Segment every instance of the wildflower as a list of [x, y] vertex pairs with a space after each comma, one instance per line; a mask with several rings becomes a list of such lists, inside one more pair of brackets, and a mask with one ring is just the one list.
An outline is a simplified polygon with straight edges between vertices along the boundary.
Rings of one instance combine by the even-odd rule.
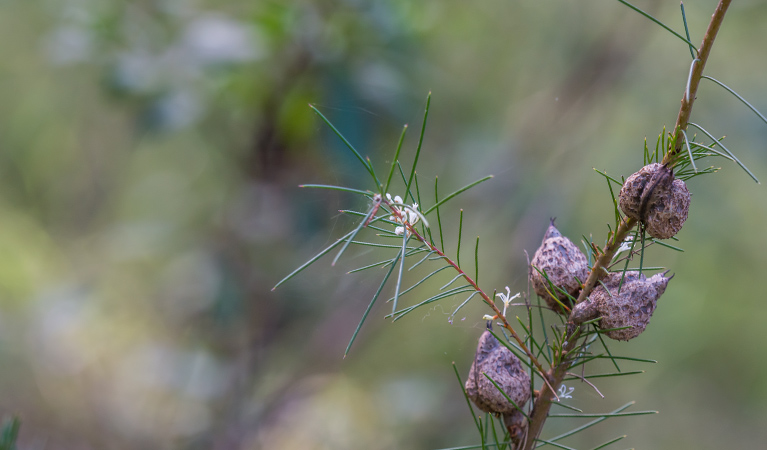
[[[386, 196], [391, 205], [393, 210], [397, 210], [398, 214], [390, 216], [389, 221], [390, 220], [403, 225], [395, 228], [395, 234], [398, 235], [405, 233], [407, 225], [413, 226], [419, 221], [420, 215], [416, 212], [418, 208], [418, 203], [413, 203], [412, 207], [405, 205], [401, 197], [396, 195], [392, 200], [391, 194], [387, 193]], [[407, 230], [408, 235], [411, 233]]]
[[521, 296], [520, 292], [511, 297], [510, 290], [510, 289], [507, 285], [505, 288], [506, 290], [506, 294], [500, 293], [495, 296], [500, 297], [504, 304], [503, 315], [504, 316], [506, 316], [506, 312], [509, 305], [511, 301]]
[[571, 394], [574, 392], [574, 387], [569, 388], [563, 384], [559, 387], [558, 393], [558, 397], [560, 398], [569, 399], [573, 398]]
[[623, 252], [630, 250], [632, 246], [633, 242], [633, 235], [629, 235], [622, 243], [621, 245], [616, 252], [616, 255]]

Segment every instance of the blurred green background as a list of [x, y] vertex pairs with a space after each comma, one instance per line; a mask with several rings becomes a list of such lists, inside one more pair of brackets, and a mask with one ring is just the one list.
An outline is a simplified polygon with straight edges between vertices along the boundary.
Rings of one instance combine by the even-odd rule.
[[[427, 449], [479, 443], [450, 362], [466, 377], [486, 311], [476, 298], [450, 322], [449, 315], [464, 297], [450, 298], [394, 323], [381, 319], [391, 307], [377, 304], [347, 359], [342, 352], [384, 273], [348, 275], [344, 272], [387, 255], [356, 250], [331, 269], [329, 257], [272, 293], [277, 281], [355, 225], [337, 210], [364, 206], [344, 195], [299, 189], [301, 182], [371, 188], [351, 156], [306, 105], [312, 102], [384, 172], [404, 123], [411, 124], [401, 160], [412, 161], [427, 92], [434, 92], [419, 170], [422, 181], [439, 175], [444, 193], [491, 173], [495, 178], [455, 200], [443, 213], [448, 251], [454, 253], [458, 207], [465, 209], [464, 234], [479, 237], [483, 288], [526, 290], [525, 250], [535, 251], [551, 216], [573, 241], [590, 234], [603, 241], [613, 211], [604, 180], [592, 168], [624, 177], [641, 167], [643, 138], [653, 143], [664, 126], [673, 126], [690, 64], [689, 49], [668, 33], [615, 1], [301, 0], [67, 0], [47, 1], [5, 0], [0, 3], [0, 359], [0, 416], [21, 416], [20, 449]], [[634, 399], [638, 410], [658, 409], [661, 414], [607, 421], [565, 444], [585, 449], [627, 433], [621, 447], [691, 449], [760, 448], [767, 437], [767, 345], [761, 288], [767, 263], [767, 194], [732, 163], [716, 161], [724, 170], [689, 182], [693, 197], [689, 220], [678, 237], [686, 252], [648, 251], [647, 264], [667, 266], [676, 274], [644, 335], [629, 343], [613, 343], [614, 352], [659, 360], [640, 376], [600, 382], [606, 400], [577, 382], [572, 403], [590, 412], [608, 411]], [[706, 73], [725, 82], [762, 110], [767, 110], [767, 2], [743, 0], [730, 7]], [[767, 179], [767, 126], [724, 90], [704, 80], [692, 119], [720, 137], [760, 179]], [[692, 40], [698, 44], [717, 1], [699, 0], [686, 5]], [[636, 4], [682, 31], [678, 2], [637, 0]], [[549, 436], [583, 422], [552, 418], [545, 433]]]

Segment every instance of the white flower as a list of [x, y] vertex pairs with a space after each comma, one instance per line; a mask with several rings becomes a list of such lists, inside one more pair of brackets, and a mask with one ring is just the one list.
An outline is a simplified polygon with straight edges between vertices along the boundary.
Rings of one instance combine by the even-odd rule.
[[574, 392], [574, 387], [566, 388], [568, 387], [563, 384], [559, 388], [558, 392], [558, 396], [561, 400], [561, 398], [570, 399], [568, 398], [573, 398], [571, 394]]
[[633, 236], [630, 235], [623, 241], [621, 245], [616, 252], [616, 254], [618, 254], [631, 249], [633, 242]]
[[506, 294], [500, 293], [495, 296], [500, 297], [504, 304], [503, 315], [504, 316], [506, 316], [506, 311], [511, 301], [517, 298], [522, 294], [518, 293], [513, 296], [512, 297], [510, 293], [510, 289], [507, 285], [505, 288], [506, 290]]
[[[403, 225], [395, 228], [395, 235], [402, 235], [406, 230], [406, 225], [414, 225], [420, 220], [420, 215], [416, 212], [418, 208], [418, 204], [414, 203], [412, 207], [405, 205], [401, 197], [396, 195], [392, 200], [391, 194], [387, 193], [386, 196], [388, 200], [392, 205], [392, 209], [397, 211], [400, 215], [393, 215], [388, 219], [390, 220]], [[394, 206], [396, 205], [402, 205], [400, 206]], [[408, 236], [410, 233], [408, 230]]]
[[485, 320], [494, 320], [495, 318], [495, 316], [490, 316], [492, 315], [485, 314], [482, 319]]

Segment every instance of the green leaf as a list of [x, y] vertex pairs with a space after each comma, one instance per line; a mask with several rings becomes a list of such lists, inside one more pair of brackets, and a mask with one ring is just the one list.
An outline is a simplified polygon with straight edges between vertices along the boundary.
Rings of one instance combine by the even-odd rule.
[[608, 446], [625, 438], [626, 436], [627, 435], [623, 435], [615, 438], [600, 445], [594, 448], [593, 450], [599, 450], [604, 448]]
[[365, 196], [369, 198], [372, 198], [374, 194], [370, 191], [366, 191], [355, 189], [343, 187], [329, 185], [313, 184], [303, 184], [298, 187], [305, 188], [314, 188], [323, 189], [334, 190], [352, 193]]
[[[552, 445], [552, 446], [566, 450], [578, 450], [561, 444], [560, 444], [550, 440], [546, 440], [539, 438], [535, 438], [536, 442], [540, 442], [544, 444]], [[535, 448], [539, 447], [541, 446], [535, 446], [537, 447]]]
[[386, 318], [394, 316], [394, 321], [396, 321], [418, 308], [425, 305], [453, 295], [471, 291], [475, 289], [470, 285], [463, 285], [430, 297], [415, 305], [403, 309], [386, 316]]
[[310, 108], [317, 114], [322, 118], [322, 119], [344, 143], [347, 147], [357, 158], [363, 165], [371, 176], [374, 182], [376, 187], [380, 186], [381, 184], [376, 176], [373, 168], [369, 161], [364, 159], [356, 149], [352, 145], [336, 128], [316, 107], [310, 104]]
[[693, 156], [692, 151], [690, 147], [689, 141], [685, 131], [683, 130], [679, 130], [681, 131], [683, 135], [690, 160], [689, 161], [692, 166], [695, 173], [699, 172], [695, 164], [695, 160]]
[[[641, 374], [646, 372], [644, 371], [633, 371], [629, 372], [622, 372], [608, 373], [598, 374], [586, 375], [582, 378], [588, 379], [597, 378], [602, 378], [622, 376], [627, 376]], [[580, 380], [580, 377], [566, 377], [563, 381], [576, 380]]]
[[354, 230], [348, 233], [331, 245], [313, 257], [308, 261], [277, 283], [272, 289], [273, 291], [278, 287], [287, 281], [292, 278], [312, 264], [329, 252], [334, 248], [343, 242], [354, 233]]
[[394, 157], [392, 160], [390, 171], [387, 180], [386, 184], [383, 190], [382, 194], [385, 194], [389, 192], [389, 188], [396, 164], [398, 162], [401, 149], [407, 129], [408, 129], [407, 123], [403, 128]]
[[466, 391], [464, 387], [465, 386], [461, 378], [455, 363], [453, 361], [452, 365], [457, 378], [461, 387], [461, 390], [463, 394], [468, 406], [475, 424], [480, 432], [481, 434], [481, 428], [477, 420], [477, 417], [471, 404], [471, 402]]
[[438, 180], [438, 177], [435, 177], [435, 206], [439, 231], [440, 235], [440, 248], [444, 250], [445, 248], [440, 214], [439, 207]]
[[763, 122], [767, 123], [767, 118], [761, 113], [752, 105], [736, 92], [732, 89], [723, 83], [718, 80], [708, 76], [703, 75], [701, 78], [707, 79], [717, 84], [726, 90], [737, 98], [756, 114]]
[[576, 417], [585, 418], [603, 417], [604, 418], [614, 417], [637, 416], [642, 415], [657, 414], [659, 411], [636, 411], [638, 412], [616, 413], [588, 414], [569, 414], [565, 413], [561, 414], [549, 414], [548, 417], [551, 418]]
[[368, 222], [372, 215], [376, 213], [377, 207], [373, 207], [368, 213], [365, 217], [360, 223], [353, 231], [351, 235], [348, 240], [347, 240], [331, 263], [331, 266], [334, 266], [338, 260], [354, 239], [358, 233]]
[[[689, 45], [691, 49], [696, 47], [694, 45], [690, 40], [685, 38], [649, 14], [632, 5], [624, 0], [616, 0], [627, 6], [660, 26], [665, 29], [678, 38]], [[695, 53], [698, 53], [697, 48]]]
[[0, 429], [0, 450], [17, 450], [16, 442], [20, 427], [20, 420], [16, 417], [12, 417], [4, 420], [1, 428]]
[[[446, 269], [452, 268], [452, 266], [446, 265], [434, 271], [427, 275], [419, 281], [404, 291], [401, 292], [400, 295], [404, 295], [414, 289], [421, 284], [433, 276], [442, 271]], [[388, 298], [387, 302], [391, 301], [395, 298], [393, 297], [389, 299]]]
[[[684, 6], [682, 2], [680, 2], [681, 11], [685, 32], [685, 34], [688, 42], [691, 42], [688, 26], [687, 24], [685, 11]], [[695, 48], [690, 44], [688, 44], [688, 45], [690, 52], [692, 58], [695, 59], [695, 54], [694, 52]]]
[[[411, 171], [411, 173], [406, 185], [406, 192], [410, 192], [410, 187], [414, 177], [416, 170], [420, 154], [428, 116], [431, 98], [431, 92], [428, 93], [427, 98], [423, 122], [418, 145], [415, 156]], [[416, 199], [411, 195], [414, 201]]]
[[461, 266], [460, 259], [461, 249], [462, 235], [463, 213], [463, 209], [461, 209], [459, 218], [458, 237], [456, 257], [457, 259], [457, 264], [460, 268]]
[[396, 311], [402, 279], [403, 272], [405, 263], [405, 256], [407, 248], [408, 234], [408, 230], [403, 231], [401, 253], [401, 257], [400, 266], [396, 283], [395, 289], [395, 293], [393, 301], [392, 310], [392, 314]]
[[463, 308], [475, 295], [480, 294], [478, 293], [480, 292], [475, 290], [471, 295], [456, 308], [453, 312], [450, 317], [451, 319], [457, 314], [459, 310]]
[[399, 257], [399, 253], [394, 262], [385, 276], [380, 285], [373, 298], [364, 313], [348, 344], [346, 349], [344, 353], [344, 358], [346, 357], [361, 328], [369, 314], [373, 306], [380, 295], [382, 291], [384, 286], [390, 277], [396, 265], [396, 261]]
[[[589, 428], [593, 426], [606, 420], [610, 416], [604, 416], [580, 426], [573, 429], [567, 432], [550, 439], [548, 440], [551, 442], [557, 441], [576, 434], [579, 432]], [[618, 413], [623, 411], [634, 404], [635, 402], [632, 401], [613, 411], [610, 414]]]
[[493, 178], [493, 175], [488, 175], [450, 194], [422, 213], [425, 215], [429, 213], [456, 196], [474, 187], [483, 182]]
[[729, 154], [742, 169], [756, 182], [760, 184], [759, 180], [752, 173], [739, 159], [722, 144], [721, 140], [717, 140], [713, 135], [703, 128], [695, 123], [689, 122], [688, 124], [698, 129], [708, 136], [712, 140], [722, 147], [723, 150]]

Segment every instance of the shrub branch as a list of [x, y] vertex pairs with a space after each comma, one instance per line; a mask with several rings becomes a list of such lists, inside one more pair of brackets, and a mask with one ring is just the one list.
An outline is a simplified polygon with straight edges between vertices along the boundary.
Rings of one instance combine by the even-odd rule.
[[[720, 0], [707, 29], [689, 77], [688, 85], [684, 91], [680, 109], [675, 126], [675, 139], [669, 141], [675, 144], [669, 148], [662, 162], [673, 166], [682, 151], [685, 140], [683, 134], [687, 127], [696, 95], [703, 72], [712, 47], [731, 0]], [[562, 383], [572, 362], [572, 358], [563, 358], [558, 364], [550, 369], [548, 376], [549, 384], [542, 386], [533, 406], [528, 432], [528, 438], [524, 446], [524, 450], [532, 450], [536, 445], [537, 439], [547, 419], [552, 402], [556, 394], [554, 389]], [[637, 225], [638, 221], [630, 218], [624, 218], [598, 257], [577, 299], [577, 303], [584, 301], [591, 293], [598, 281], [607, 274], [607, 269], [617, 250], [630, 231]], [[562, 350], [564, 356], [577, 347], [581, 331], [579, 326], [569, 320], [565, 344]]]

